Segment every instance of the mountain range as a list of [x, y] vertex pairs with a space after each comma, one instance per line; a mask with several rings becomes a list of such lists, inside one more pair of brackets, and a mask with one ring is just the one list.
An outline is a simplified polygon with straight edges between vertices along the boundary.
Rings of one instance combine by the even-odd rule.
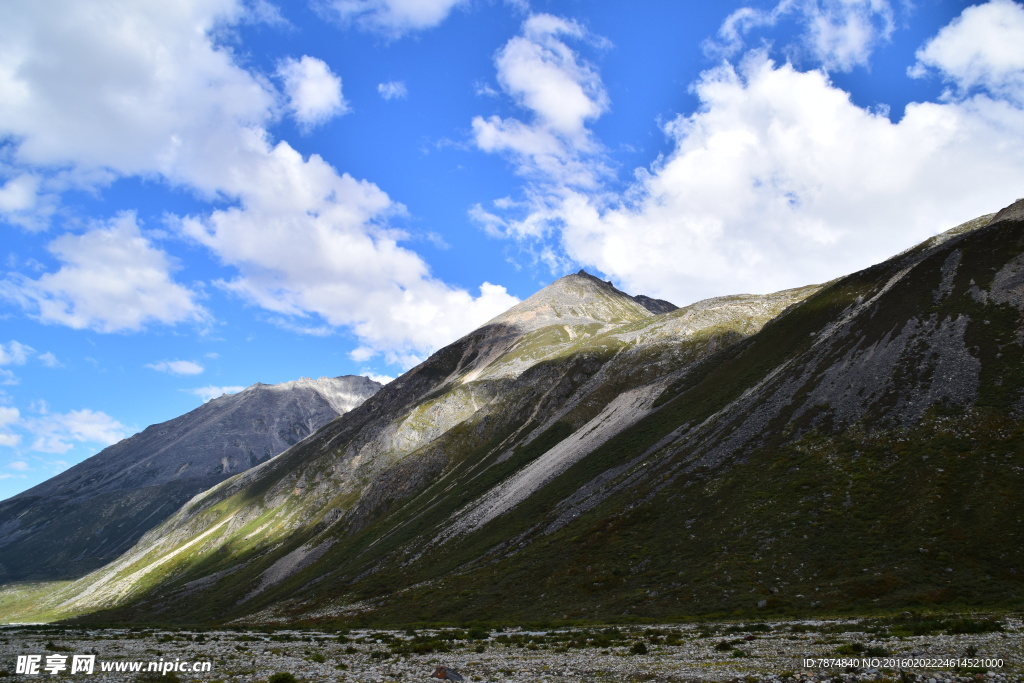
[[1024, 478], [1024, 201], [950, 230], [878, 265], [831, 282], [767, 295], [726, 296], [683, 307], [629, 294], [583, 272], [564, 277], [431, 357], [302, 441], [194, 496], [111, 563], [32, 602], [2, 608], [8, 619], [74, 617], [85, 623], [380, 623], [668, 619], [699, 615], [804, 614], [964, 605], [1019, 606], [1024, 596], [1024, 529], [1019, 504]]

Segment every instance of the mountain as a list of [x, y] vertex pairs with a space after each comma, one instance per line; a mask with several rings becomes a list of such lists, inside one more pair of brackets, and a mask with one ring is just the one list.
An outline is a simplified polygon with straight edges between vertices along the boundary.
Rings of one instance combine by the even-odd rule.
[[281, 452], [373, 395], [382, 386], [366, 377], [348, 376], [335, 378], [303, 379], [276, 385], [256, 384], [236, 394], [221, 396], [180, 417], [153, 426], [110, 447], [41, 484], [0, 503], [0, 581], [77, 578], [111, 561], [133, 545], [144, 533], [164, 520], [194, 495]]
[[309, 439], [195, 497], [114, 562], [5, 618], [80, 616], [83, 623], [347, 622], [368, 623], [662, 619], [698, 615], [769, 615], [959, 606], [1024, 607], [1024, 526], [1019, 509], [1024, 477], [1024, 201], [968, 223], [870, 268], [826, 284], [762, 296], [725, 296], [662, 313], [585, 272], [566, 276], [433, 356]]
[[[581, 272], [561, 279], [449, 346], [386, 386], [366, 402], [282, 454], [197, 496], [113, 563], [55, 595], [47, 602], [61, 613], [127, 603], [151, 592], [165, 618], [177, 618], [177, 595], [204, 596], [186, 619], [204, 620], [258, 609], [290, 591], [311, 572], [363, 574], [382, 558], [394, 532], [415, 542], [402, 553], [415, 556], [446, 530], [446, 521], [461, 507], [522, 470], [529, 473], [534, 487], [558, 475], [614, 434], [646, 415], [661, 392], [702, 360], [746, 338], [779, 313], [816, 290], [816, 286], [769, 295], [723, 297], [660, 314], [606, 282]], [[530, 487], [519, 486], [510, 496], [525, 495]]]

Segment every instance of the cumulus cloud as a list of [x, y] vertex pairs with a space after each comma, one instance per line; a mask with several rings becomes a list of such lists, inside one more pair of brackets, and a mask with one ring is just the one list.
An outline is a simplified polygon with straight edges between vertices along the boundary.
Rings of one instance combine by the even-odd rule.
[[353, 23], [363, 29], [381, 33], [396, 38], [411, 32], [431, 28], [440, 24], [454, 8], [465, 3], [465, 0], [325, 0], [319, 4], [323, 10], [346, 24]]
[[284, 82], [285, 90], [289, 99], [288, 106], [295, 120], [303, 127], [307, 129], [320, 124], [335, 116], [344, 114], [350, 110], [343, 96], [341, 79], [331, 71], [328, 65], [320, 59], [304, 56], [297, 60], [290, 58], [283, 61], [278, 68], [278, 74]]
[[129, 435], [125, 426], [102, 411], [83, 409], [60, 414], [44, 413], [37, 417], [25, 419], [22, 425], [35, 437], [30, 447], [34, 451], [53, 453], [64, 453], [74, 448], [76, 443], [93, 444], [100, 446], [107, 446], [117, 442]]
[[145, 367], [161, 372], [177, 375], [195, 375], [203, 373], [205, 368], [201, 365], [192, 361], [184, 360], [165, 360], [154, 363], [148, 364]]
[[59, 0], [45, 5], [27, 0], [12, 0], [0, 10], [0, 131], [15, 142], [15, 162], [42, 168], [73, 164], [83, 173], [100, 168], [123, 174], [159, 172], [176, 181], [193, 181], [192, 174], [210, 149], [229, 148], [238, 139], [240, 130], [261, 125], [272, 115], [276, 96], [266, 83], [235, 64], [230, 51], [215, 46], [209, 36], [216, 27], [239, 20], [245, 10], [239, 2], [224, 0], [206, 3], [115, 0], [98, 9], [95, 2]]
[[800, 73], [790, 66], [777, 66], [762, 56], [753, 56], [738, 70], [727, 66], [707, 73], [695, 89], [703, 103], [701, 112], [674, 120], [665, 129], [675, 145], [674, 152], [645, 175], [634, 190], [640, 199], [603, 210], [579, 194], [560, 206], [565, 248], [578, 261], [593, 264], [632, 289], [683, 301], [740, 290], [761, 292], [826, 280], [877, 262], [941, 229], [997, 209], [1015, 199], [1024, 183], [1024, 111], [984, 97], [948, 104], [925, 103], [909, 105], [899, 123], [857, 107], [819, 72]]
[[378, 84], [377, 89], [383, 99], [389, 101], [395, 99], [405, 99], [408, 95], [407, 87], [403, 81], [391, 81]]
[[47, 248], [62, 264], [58, 270], [33, 279], [19, 275], [0, 283], [0, 293], [21, 303], [43, 322], [63, 324], [76, 329], [91, 329], [102, 332], [133, 331], [153, 322], [167, 324], [205, 319], [207, 313], [195, 300], [195, 293], [171, 280], [172, 263], [166, 254], [152, 245], [140, 232], [133, 213], [124, 213], [107, 223], [79, 235], [67, 234], [52, 241]]
[[911, 76], [922, 77], [932, 69], [940, 73], [944, 79], [953, 82], [961, 93], [980, 87], [998, 95], [1014, 98], [1019, 102], [1024, 94], [1024, 37], [1024, 6], [1010, 0], [993, 0], [986, 4], [969, 7], [917, 52], [917, 62], [909, 71]]
[[250, 166], [247, 185], [239, 187], [240, 205], [180, 221], [182, 232], [211, 249], [224, 263], [237, 268], [241, 275], [221, 285], [268, 311], [302, 319], [313, 315], [333, 326], [351, 327], [366, 351], [384, 353], [392, 362], [407, 362], [462, 335], [518, 301], [502, 288], [485, 282], [478, 297], [434, 279], [420, 256], [398, 244], [403, 234], [387, 227], [386, 218], [400, 209], [376, 185], [338, 173], [315, 154], [306, 159], [285, 143], [280, 143], [266, 154], [262, 164]]
[[732, 12], [719, 28], [718, 41], [708, 43], [710, 51], [732, 56], [743, 48], [748, 34], [756, 29], [775, 26], [784, 19], [794, 18], [802, 27], [797, 45], [790, 46], [789, 52], [810, 58], [827, 70], [849, 71], [855, 67], [866, 65], [874, 48], [881, 42], [888, 40], [895, 28], [895, 13], [889, 0], [782, 0], [770, 10], [743, 7]]
[[[557, 184], [557, 175], [530, 181], [524, 189], [527, 201], [506, 209], [471, 209], [485, 226], [524, 238], [551, 234], [555, 240], [534, 240], [532, 248], [560, 249], [570, 261], [600, 270], [629, 290], [681, 302], [740, 291], [763, 292], [827, 280], [875, 263], [945, 228], [1007, 205], [1019, 196], [1024, 183], [1024, 112], [1016, 96], [974, 95], [908, 105], [898, 122], [856, 105], [819, 70], [801, 72], [790, 64], [779, 65], [757, 50], [735, 66], [727, 63], [704, 73], [692, 89], [701, 102], [694, 114], [678, 116], [663, 127], [674, 148], [649, 168], [638, 170], [636, 182], [617, 195], [602, 187], [592, 192]], [[998, 44], [1002, 38], [989, 34], [986, 39]], [[541, 193], [545, 202], [530, 201]]]
[[204, 403], [224, 395], [237, 393], [245, 389], [245, 387], [239, 386], [211, 386], [213, 385], [181, 391], [195, 395], [201, 398]]
[[585, 122], [598, 116], [607, 109], [608, 99], [596, 70], [589, 64], [578, 59], [576, 53], [559, 37], [582, 38], [585, 32], [577, 23], [550, 15], [539, 14], [530, 16], [523, 25], [522, 35], [514, 37], [501, 49], [495, 60], [499, 84], [522, 106], [534, 112], [545, 128], [573, 137], [582, 134]]

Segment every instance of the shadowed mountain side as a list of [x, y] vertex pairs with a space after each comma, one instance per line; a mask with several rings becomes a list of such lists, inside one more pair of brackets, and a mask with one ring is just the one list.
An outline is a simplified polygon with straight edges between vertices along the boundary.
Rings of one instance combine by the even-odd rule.
[[236, 394], [219, 397], [180, 417], [149, 427], [29, 490], [0, 503], [0, 581], [77, 578], [110, 561], [132, 546], [144, 533], [168, 517], [190, 498], [231, 476], [268, 459], [359, 404], [381, 386], [365, 377], [346, 376], [337, 378], [303, 379], [278, 385], [256, 384]]

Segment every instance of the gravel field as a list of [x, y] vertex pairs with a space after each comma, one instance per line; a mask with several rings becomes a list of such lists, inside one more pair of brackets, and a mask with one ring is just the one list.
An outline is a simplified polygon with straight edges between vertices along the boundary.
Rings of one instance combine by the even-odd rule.
[[[300, 630], [70, 630], [46, 627], [5, 627], [0, 633], [0, 676], [10, 680], [73, 679], [92, 681], [174, 680], [261, 682], [278, 672], [290, 672], [300, 681], [351, 681], [370, 682], [427, 681], [438, 664], [456, 669], [468, 681], [751, 681], [889, 680], [902, 681], [1024, 681], [1021, 619], [1000, 618], [972, 622], [975, 632], [950, 635], [948, 626], [924, 635], [907, 635], [907, 627], [874, 620], [843, 620], [569, 628], [543, 630], [423, 629], [414, 631], [358, 630], [331, 632]], [[134, 662], [178, 663], [209, 662], [209, 672], [179, 671], [158, 677], [120, 671], [101, 671], [104, 665], [125, 667]], [[94, 673], [70, 673], [73, 655], [95, 655]], [[39, 675], [17, 673], [18, 655], [39, 655]], [[48, 663], [68, 669], [51, 673], [44, 670]], [[984, 632], [985, 624], [1003, 629]]]

